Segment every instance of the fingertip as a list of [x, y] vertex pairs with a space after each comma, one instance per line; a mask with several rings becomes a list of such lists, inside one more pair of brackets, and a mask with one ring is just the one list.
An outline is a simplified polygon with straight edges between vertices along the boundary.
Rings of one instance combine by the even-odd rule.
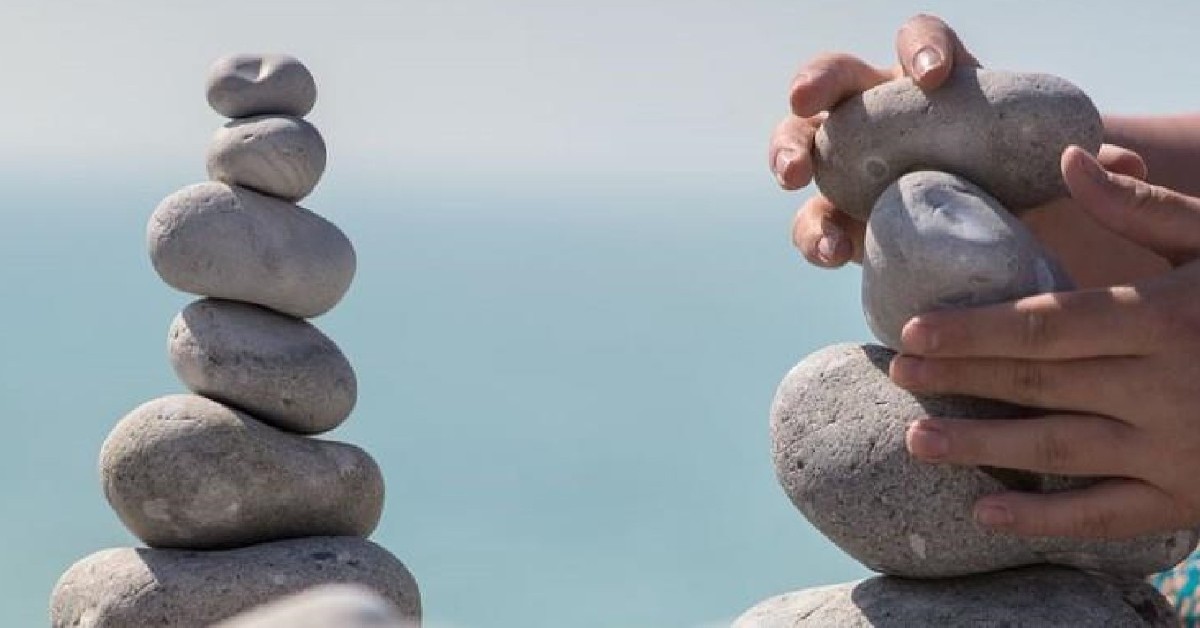
[[949, 76], [952, 68], [949, 56], [946, 52], [933, 45], [926, 45], [919, 49], [906, 65], [906, 71], [920, 88], [924, 90], [931, 90], [940, 86]]
[[1060, 162], [1060, 166], [1063, 178], [1072, 196], [1086, 195], [1090, 188], [1109, 183], [1109, 174], [1093, 156], [1085, 150], [1075, 145], [1070, 145], [1063, 151]]
[[1016, 522], [1016, 518], [1010, 505], [1001, 496], [993, 495], [980, 499], [973, 508], [973, 518], [978, 525], [988, 529], [1002, 531], [1012, 530]]
[[911, 319], [901, 328], [901, 347], [904, 353], [923, 355], [933, 353], [938, 349], [941, 340], [939, 331], [929, 318], [925, 316], [919, 316]]

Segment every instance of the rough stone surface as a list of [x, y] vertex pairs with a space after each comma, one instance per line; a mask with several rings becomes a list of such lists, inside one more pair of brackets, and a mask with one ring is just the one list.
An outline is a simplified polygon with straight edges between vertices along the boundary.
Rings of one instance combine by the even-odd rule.
[[352, 445], [303, 437], [278, 430], [218, 403], [196, 395], [171, 395], [150, 401], [131, 411], [111, 432], [101, 448], [100, 469], [104, 494], [128, 529], [150, 546], [194, 549], [227, 548], [286, 538], [326, 535], [368, 536], [381, 516], [384, 488], [379, 468], [367, 453]]
[[733, 628], [911, 628], [919, 626], [970, 626], [1048, 628], [1174, 628], [1181, 624], [1167, 601], [1152, 587], [1139, 581], [1120, 581], [1096, 577], [1068, 568], [1041, 566], [946, 580], [928, 581], [884, 577], [793, 592], [764, 600], [734, 621]]
[[308, 195], [316, 186], [326, 166], [326, 145], [315, 127], [299, 118], [279, 116], [259, 116], [251, 118], [231, 121], [216, 132], [210, 143], [206, 157], [207, 171], [211, 179], [234, 185], [239, 185], [269, 195], [295, 202]]
[[368, 588], [356, 585], [322, 585], [243, 613], [229, 620], [217, 624], [212, 628], [413, 628], [418, 624], [410, 619], [403, 618], [395, 607], [381, 596]]
[[354, 370], [337, 345], [311, 324], [258, 306], [227, 300], [203, 299], [188, 305], [174, 320], [169, 331], [168, 352], [172, 366], [182, 382], [194, 392], [244, 410], [260, 420], [287, 431], [312, 434], [333, 429], [347, 418], [356, 403], [357, 385]]
[[1103, 129], [1100, 115], [1086, 94], [1063, 79], [1049, 75], [1002, 72], [962, 67], [941, 87], [925, 93], [908, 78], [887, 82], [837, 105], [819, 130], [815, 142], [815, 179], [821, 191], [840, 209], [864, 221], [878, 196], [897, 178], [912, 170], [942, 170], [968, 178], [997, 198], [1005, 207], [1018, 212], [1066, 195], [1059, 166], [1062, 150], [1073, 143], [1095, 154], [1102, 142]]
[[955, 175], [934, 171], [919, 171], [907, 174], [886, 189], [876, 203], [867, 224], [863, 259], [862, 294], [864, 311], [870, 328], [884, 344], [899, 349], [901, 328], [912, 316], [932, 310], [997, 303], [1039, 293], [1068, 290], [1074, 286], [1065, 272], [1025, 226], [982, 189]]
[[357, 584], [371, 588], [396, 607], [401, 617], [414, 623], [420, 620], [421, 606], [417, 584], [405, 566], [386, 550], [366, 540], [353, 537], [317, 537], [267, 543], [235, 550], [202, 551], [120, 548], [100, 551], [76, 563], [59, 579], [52, 595], [50, 613], [53, 628], [125, 628], [149, 626], [164, 628], [202, 628], [246, 610], [318, 585], [338, 583]]
[[880, 346], [844, 344], [819, 350], [795, 366], [780, 385], [770, 414], [776, 474], [789, 498], [818, 530], [866, 567], [885, 574], [922, 578], [955, 576], [1041, 563], [1059, 564], [1129, 576], [1142, 576], [1166, 569], [1183, 559], [1197, 544], [1196, 530], [1117, 541], [1056, 538], [1025, 538], [987, 531], [975, 525], [970, 511], [977, 498], [1006, 488], [1047, 492], [1088, 485], [1093, 479], [1039, 475], [1014, 471], [922, 463], [910, 457], [905, 446], [905, 431], [912, 421], [925, 415], [986, 419], [1028, 416], [1032, 411], [1001, 403], [961, 397], [915, 396], [891, 383], [886, 374], [893, 352]]
[[207, 102], [219, 113], [230, 118], [240, 118], [268, 114], [301, 117], [310, 112], [316, 101], [317, 93], [315, 81], [308, 69], [296, 58], [283, 54], [236, 54], [219, 58], [209, 70], [206, 88]]
[[207, 182], [183, 188], [162, 201], [151, 216], [147, 229], [147, 243], [151, 260], [160, 277], [174, 288], [194, 294], [255, 303], [297, 317], [314, 317], [334, 307], [350, 287], [357, 262], [351, 243], [335, 225], [304, 208], [247, 189], [218, 182]]

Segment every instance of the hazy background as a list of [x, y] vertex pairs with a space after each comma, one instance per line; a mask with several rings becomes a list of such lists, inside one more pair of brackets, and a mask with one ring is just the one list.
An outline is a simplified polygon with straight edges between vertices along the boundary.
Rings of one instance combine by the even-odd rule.
[[1173, 112], [1196, 106], [1195, 33], [1200, 7], [1174, 2], [894, 2], [549, 2], [485, 1], [97, 2], [6, 0], [0, 7], [0, 113], [0, 283], [6, 295], [0, 330], [0, 415], [7, 430], [0, 468], [6, 494], [0, 525], [0, 626], [42, 626], [54, 579], [74, 561], [104, 547], [133, 544], [100, 495], [95, 463], [101, 441], [120, 416], [145, 400], [181, 389], [164, 357], [166, 325], [188, 298], [160, 284], [144, 253], [144, 222], [160, 198], [203, 177], [203, 147], [221, 120], [203, 101], [204, 71], [215, 57], [230, 51], [288, 51], [308, 63], [321, 88], [313, 120], [330, 144], [330, 168], [308, 206], [335, 220], [357, 244], [360, 274], [342, 306], [316, 323], [343, 347], [360, 374], [360, 404], [349, 422], [331, 436], [360, 444], [377, 457], [389, 483], [385, 518], [374, 536], [417, 574], [431, 625], [637, 627], [720, 625], [760, 599], [791, 589], [855, 578], [866, 573], [811, 529], [777, 488], [770, 465], [765, 416], [775, 385], [791, 363], [825, 344], [868, 337], [857, 304], [857, 271], [825, 273], [804, 267], [787, 243], [790, 215], [803, 196], [777, 192], [765, 167], [765, 143], [797, 64], [822, 50], [845, 49], [890, 64], [894, 31], [918, 9], [945, 15], [989, 66], [1056, 72], [1083, 86], [1107, 111]]

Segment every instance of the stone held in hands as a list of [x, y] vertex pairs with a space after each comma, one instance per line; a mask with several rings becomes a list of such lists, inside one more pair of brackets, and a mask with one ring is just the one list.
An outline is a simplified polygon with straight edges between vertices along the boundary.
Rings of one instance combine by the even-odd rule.
[[380, 595], [363, 586], [335, 584], [319, 586], [256, 608], [213, 626], [213, 628], [414, 628], [418, 625], [411, 619], [403, 618], [394, 606]]
[[332, 309], [346, 293], [355, 274], [356, 258], [352, 244], [338, 227], [307, 209], [247, 189], [218, 182], [207, 182], [185, 187], [160, 202], [147, 225], [147, 245], [154, 268], [168, 285], [191, 294], [255, 303], [292, 316], [313, 317]]
[[986, 190], [1012, 211], [1019, 212], [1068, 195], [1060, 170], [1061, 152], [1069, 145], [1077, 145], [1094, 154], [1102, 144], [1103, 128], [1100, 114], [1086, 94], [1067, 81], [1052, 75], [1004, 72], [960, 66], [940, 88], [925, 92], [907, 77], [888, 82], [848, 99], [833, 109], [816, 134], [814, 153], [814, 177], [819, 188], [840, 210], [865, 221], [879, 194], [898, 177], [912, 170], [940, 170], [963, 176]]
[[212, 179], [232, 185], [238, 185], [292, 202], [296, 202], [308, 195], [316, 186], [326, 166], [326, 146], [318, 130], [303, 119], [283, 116], [258, 116], [251, 118], [234, 120], [217, 130], [210, 142], [206, 157], [207, 172]]
[[236, 407], [273, 426], [290, 432], [314, 434], [330, 430], [342, 423], [352, 411], [357, 397], [357, 380], [352, 366], [335, 343], [311, 324], [255, 305], [228, 300], [202, 299], [190, 304], [174, 318], [168, 334], [168, 352], [171, 364], [181, 381], [193, 392]]
[[1074, 285], [1060, 265], [1024, 225], [982, 189], [961, 177], [938, 171], [916, 171], [903, 176], [885, 190], [876, 203], [867, 224], [862, 265], [862, 302], [869, 327], [882, 342], [893, 349], [900, 349], [900, 333], [905, 323], [915, 315], [933, 310], [998, 303], [1040, 293], [1070, 290]]
[[777, 392], [771, 411], [772, 447], [777, 476], [788, 497], [815, 527], [847, 553], [872, 570], [891, 575], [919, 578], [951, 577], [1042, 563], [1058, 564], [1107, 573], [1141, 577], [1174, 566], [1194, 549], [1198, 538], [1196, 529], [1123, 540], [1029, 538], [987, 531], [974, 524], [971, 512], [977, 498], [1006, 489], [1050, 492], [1090, 485], [1094, 480], [985, 468], [923, 463], [910, 456], [904, 443], [908, 425], [919, 417], [938, 416], [980, 420], [1029, 417], [1035, 411], [997, 402], [963, 397], [917, 396], [894, 385], [887, 376], [888, 364], [895, 353], [881, 346], [844, 344], [825, 348], [805, 358], [786, 375]]
[[207, 101], [214, 110], [228, 118], [241, 118], [267, 114], [302, 117], [311, 111], [317, 96], [315, 80], [307, 68], [297, 58], [284, 54], [261, 54], [245, 53], [221, 57], [210, 67], [206, 88]]
[[197, 549], [230, 548], [279, 539], [322, 535], [367, 536], [376, 527], [382, 512], [384, 487], [380, 469], [368, 454], [354, 445], [304, 437], [275, 429], [243, 413], [198, 395], [170, 395], [142, 404], [120, 421], [103, 444], [100, 457], [101, 480], [106, 498], [128, 529], [150, 546]]
[[396, 607], [401, 618], [417, 625], [421, 615], [421, 603], [417, 584], [405, 566], [381, 546], [357, 537], [311, 537], [260, 544], [235, 550], [208, 551], [120, 548], [100, 551], [77, 562], [61, 576], [52, 594], [50, 613], [53, 628], [125, 628], [137, 626], [156, 626], [166, 628], [204, 628], [247, 610], [319, 585], [343, 583], [367, 586]]

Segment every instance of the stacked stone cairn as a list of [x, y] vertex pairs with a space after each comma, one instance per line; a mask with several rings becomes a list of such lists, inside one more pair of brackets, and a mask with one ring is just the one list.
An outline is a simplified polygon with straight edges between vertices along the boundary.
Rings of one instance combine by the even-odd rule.
[[1143, 579], [1180, 561], [1197, 545], [1197, 529], [1122, 540], [1027, 538], [984, 530], [973, 523], [972, 506], [980, 496], [1005, 490], [1052, 492], [1088, 486], [1097, 479], [915, 462], [906, 451], [905, 432], [911, 421], [923, 416], [987, 419], [1028, 417], [1039, 411], [988, 400], [962, 397], [914, 395], [892, 384], [887, 375], [904, 323], [919, 312], [987, 304], [1073, 287], [1067, 274], [1017, 218], [1022, 211], [1067, 195], [1058, 164], [1063, 148], [1072, 144], [1097, 152], [1103, 135], [1100, 115], [1086, 94], [1058, 77], [961, 68], [941, 88], [925, 93], [906, 78], [886, 83], [838, 105], [822, 126], [815, 141], [816, 182], [824, 195], [867, 225], [863, 266], [863, 304], [869, 327], [886, 346], [843, 344], [816, 351], [791, 370], [778, 389], [771, 412], [773, 455], [778, 479], [792, 502], [822, 534], [881, 577], [790, 593], [763, 601], [734, 622], [739, 627], [1059, 626], [1064, 627], [1178, 626], [1179, 619], [1167, 601]]
[[[152, 266], [169, 286], [203, 297], [184, 308], [169, 327], [168, 352], [174, 371], [191, 393], [165, 396], [140, 405], [121, 420], [102, 445], [100, 471], [105, 496], [125, 526], [150, 547], [103, 550], [76, 563], [60, 579], [52, 595], [51, 620], [55, 627], [210, 626], [247, 610], [320, 585], [356, 585], [361, 588], [301, 595], [300, 606], [331, 597], [347, 609], [355, 596], [376, 622], [361, 625], [417, 625], [421, 617], [417, 585], [404, 564], [367, 538], [380, 519], [385, 491], [379, 467], [365, 451], [348, 444], [310, 437], [341, 425], [357, 402], [355, 371], [336, 345], [306, 320], [333, 309], [349, 287], [357, 264], [352, 244], [334, 224], [295, 203], [311, 192], [324, 170], [327, 150], [319, 132], [303, 119], [317, 100], [313, 76], [298, 60], [286, 55], [234, 55], [217, 61], [206, 85], [209, 104], [231, 121], [216, 132], [206, 153], [209, 181], [184, 188], [163, 200], [148, 222], [147, 237]], [[238, 626], [297, 625], [284, 616], [282, 623], [238, 619]]]

